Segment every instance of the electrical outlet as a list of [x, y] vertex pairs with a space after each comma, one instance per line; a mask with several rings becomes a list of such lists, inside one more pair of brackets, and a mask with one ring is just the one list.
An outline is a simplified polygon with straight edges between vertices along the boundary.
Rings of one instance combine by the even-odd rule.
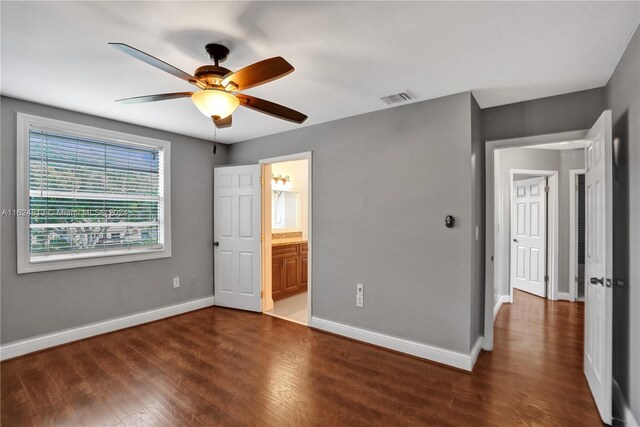
[[357, 289], [357, 295], [363, 295], [363, 284], [359, 283], [356, 285]]
[[177, 288], [180, 287], [180, 279], [177, 275], [176, 277], [173, 277], [173, 288]]
[[362, 308], [364, 303], [363, 299], [363, 295], [357, 295], [356, 298], [356, 307]]
[[195, 285], [196, 283], [196, 277], [195, 275], [191, 275], [189, 278], [189, 284], [191, 285]]

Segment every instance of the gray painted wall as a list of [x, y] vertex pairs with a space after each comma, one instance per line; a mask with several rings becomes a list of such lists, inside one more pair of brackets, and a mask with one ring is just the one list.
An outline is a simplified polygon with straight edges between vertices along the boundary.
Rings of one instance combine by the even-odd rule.
[[[397, 107], [234, 144], [229, 151], [229, 163], [255, 163], [260, 159], [313, 150], [313, 316], [466, 353], [472, 340], [470, 312], [472, 248], [468, 243], [472, 232], [471, 143], [471, 94], [461, 94]], [[365, 285], [365, 302], [363, 310], [355, 307], [355, 286], [359, 281]], [[445, 228], [444, 219], [447, 214], [456, 216], [456, 226], [452, 229]]]
[[[485, 250], [485, 194], [484, 190], [485, 176], [484, 146], [482, 136], [482, 121], [481, 110], [473, 96], [471, 96], [471, 175], [473, 192], [472, 193], [472, 215], [471, 246], [473, 250], [472, 254], [471, 285], [471, 326], [470, 345], [473, 346], [478, 337], [484, 335], [484, 304]], [[477, 226], [477, 237], [475, 228]]]
[[640, 27], [633, 36], [606, 87], [605, 94], [606, 107], [612, 110], [613, 137], [621, 140], [620, 161], [619, 166], [615, 169], [614, 192], [614, 277], [625, 280], [627, 286], [622, 288], [614, 287], [613, 352], [614, 376], [632, 409], [636, 420], [640, 419], [640, 219]]
[[482, 110], [483, 138], [487, 141], [514, 138], [588, 129], [592, 126], [602, 112], [604, 103], [604, 88], [597, 88], [588, 90], [495, 107]]
[[[123, 132], [172, 141], [172, 258], [20, 275], [16, 275], [16, 223], [14, 217], [1, 217], [1, 232], [1, 342], [5, 343], [63, 329], [212, 295], [212, 201], [213, 159], [211, 142], [13, 99], [1, 97], [1, 209], [13, 209], [16, 205], [16, 111]], [[225, 163], [227, 147], [219, 146], [216, 162]], [[172, 278], [178, 274], [182, 279], [180, 288], [172, 289]], [[192, 274], [197, 277], [197, 285], [190, 286], [187, 279]]]

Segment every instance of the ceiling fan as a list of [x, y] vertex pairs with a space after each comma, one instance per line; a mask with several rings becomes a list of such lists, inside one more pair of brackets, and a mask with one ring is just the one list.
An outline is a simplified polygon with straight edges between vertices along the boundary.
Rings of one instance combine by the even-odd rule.
[[281, 78], [295, 70], [283, 57], [275, 57], [258, 62], [234, 72], [218, 65], [226, 60], [230, 52], [228, 48], [220, 44], [207, 44], [205, 49], [215, 65], [205, 65], [196, 69], [193, 76], [159, 59], [126, 44], [120, 43], [108, 43], [113, 47], [135, 58], [197, 86], [200, 90], [193, 92], [178, 92], [135, 97], [116, 100], [126, 104], [157, 101], [190, 97], [198, 109], [206, 116], [211, 118], [217, 128], [226, 128], [232, 125], [232, 112], [240, 105], [277, 118], [300, 124], [306, 120], [307, 116], [299, 112], [278, 104], [238, 92]]

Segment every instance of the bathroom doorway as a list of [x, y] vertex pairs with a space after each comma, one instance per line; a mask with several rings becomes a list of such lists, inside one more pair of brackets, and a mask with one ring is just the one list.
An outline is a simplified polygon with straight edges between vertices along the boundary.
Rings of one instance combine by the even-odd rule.
[[263, 313], [307, 326], [311, 316], [311, 159], [311, 152], [281, 157], [261, 160], [263, 182], [262, 207], [262, 244], [263, 270], [262, 275]]

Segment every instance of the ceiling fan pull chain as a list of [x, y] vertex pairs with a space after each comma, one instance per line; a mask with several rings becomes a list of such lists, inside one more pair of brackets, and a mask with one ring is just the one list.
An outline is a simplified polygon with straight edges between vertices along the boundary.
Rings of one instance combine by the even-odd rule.
[[217, 150], [217, 127], [214, 126], [214, 138], [213, 151], [213, 155], [215, 155]]

